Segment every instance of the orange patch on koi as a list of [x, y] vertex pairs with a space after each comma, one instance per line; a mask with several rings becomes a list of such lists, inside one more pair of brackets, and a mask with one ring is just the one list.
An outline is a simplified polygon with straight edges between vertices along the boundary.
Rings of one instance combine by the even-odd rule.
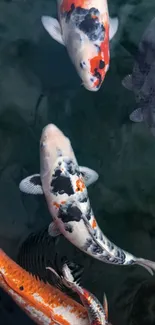
[[53, 202], [53, 206], [57, 207], [55, 208], [60, 208], [60, 206], [57, 202]]
[[[75, 314], [82, 319], [87, 318], [87, 313], [85, 309], [79, 304], [56, 288], [44, 282], [37, 279], [23, 269], [12, 260], [0, 249], [0, 287], [4, 289], [27, 314], [39, 324], [43, 325], [43, 320], [36, 315], [32, 315], [30, 311], [34, 309], [39, 312], [43, 313], [43, 315], [51, 320], [50, 325], [55, 324], [54, 319], [56, 317], [61, 325], [70, 325], [70, 323], [62, 316], [54, 313], [54, 307], [65, 307], [67, 311], [68, 307], [71, 313]], [[23, 299], [18, 299], [19, 296]]]
[[94, 15], [91, 15], [92, 20], [93, 19], [97, 19], [96, 18], [98, 19], [98, 17]]
[[91, 303], [92, 298], [91, 297], [89, 293], [86, 289], [83, 289], [84, 293], [84, 297], [86, 298], [89, 303]]
[[81, 191], [82, 192], [85, 188], [85, 183], [80, 179], [79, 178], [76, 182], [76, 191]]
[[61, 204], [65, 204], [67, 202], [65, 201], [61, 201]]
[[[102, 81], [105, 75], [105, 70], [107, 65], [109, 65], [109, 30], [108, 23], [104, 24], [105, 30], [105, 37], [103, 42], [101, 43], [100, 48], [101, 49], [99, 53], [94, 57], [91, 60], [90, 58], [90, 62], [91, 72], [94, 77], [95, 69], [100, 73]], [[101, 69], [99, 67], [101, 59], [105, 64], [105, 68]], [[98, 86], [100, 81], [97, 79], [94, 83], [95, 88], [97, 86]]]
[[92, 227], [93, 229], [96, 228], [97, 224], [95, 219], [93, 219], [92, 223]]
[[66, 12], [70, 11], [72, 5], [73, 5], [76, 7], [74, 8], [79, 7], [83, 8], [88, 9], [88, 8], [90, 4], [90, 0], [63, 0], [62, 5], [61, 3], [60, 11], [63, 12], [68, 11]]

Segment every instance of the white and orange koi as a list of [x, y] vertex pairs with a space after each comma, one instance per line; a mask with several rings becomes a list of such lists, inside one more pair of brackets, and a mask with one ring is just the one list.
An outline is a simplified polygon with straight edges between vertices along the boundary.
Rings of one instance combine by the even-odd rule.
[[109, 68], [110, 55], [109, 44], [109, 39], [112, 39], [116, 32], [118, 27], [118, 18], [109, 18], [107, 0], [57, 0], [58, 14], [59, 22], [57, 19], [47, 16], [42, 16], [42, 22], [45, 29], [46, 29], [53, 39], [66, 46], [69, 56], [77, 71], [82, 81], [82, 83], [87, 90], [93, 91], [97, 91], [100, 87]]
[[41, 281], [37, 279], [33, 276], [23, 269], [12, 260], [0, 249], [0, 287], [8, 293], [12, 298], [25, 312], [36, 324], [41, 325], [89, 325], [89, 321], [88, 319], [87, 312], [82, 305], [78, 303], [55, 287]]
[[99, 227], [90, 204], [88, 193], [84, 178], [81, 172], [73, 151], [70, 141], [55, 125], [49, 124], [43, 129], [40, 144], [40, 174], [30, 176], [22, 181], [19, 186], [20, 190], [26, 193], [33, 194], [39, 194], [44, 193], [48, 208], [53, 218], [53, 222], [49, 225], [49, 234], [54, 237], [62, 234], [74, 245], [82, 251], [103, 262], [115, 265], [132, 265], [137, 264], [142, 266], [145, 268], [152, 274], [155, 269], [155, 262], [141, 258], [138, 258], [118, 247], [107, 238]]

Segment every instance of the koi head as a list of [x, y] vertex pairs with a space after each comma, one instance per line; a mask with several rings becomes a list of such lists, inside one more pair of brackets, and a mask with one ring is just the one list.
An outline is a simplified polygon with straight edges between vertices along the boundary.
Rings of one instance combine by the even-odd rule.
[[52, 124], [49, 124], [43, 129], [40, 142], [40, 166], [42, 182], [44, 183], [44, 179], [46, 180], [46, 184], [50, 184], [52, 175], [54, 168], [54, 167], [58, 158], [62, 156], [66, 156], [76, 161], [76, 160], [70, 141], [56, 125]]
[[69, 41], [67, 45], [68, 52], [77, 71], [82, 81], [82, 85], [89, 91], [98, 91], [101, 86], [109, 67], [109, 49], [108, 44], [103, 43], [99, 41], [93, 42], [88, 38], [88, 36], [81, 32], [76, 30], [70, 33]]
[[[82, 81], [83, 86], [88, 90], [93, 91], [97, 91], [100, 87], [105, 77], [107, 71], [109, 67], [109, 23], [108, 14], [106, 8], [104, 14], [98, 9], [93, 7], [89, 9], [80, 8], [72, 8], [72, 12], [70, 15], [70, 20], [72, 23], [67, 30], [67, 39], [65, 39], [65, 43], [69, 54], [71, 58]], [[78, 21], [75, 28], [73, 26], [74, 21]], [[68, 23], [68, 17], [67, 20]]]
[[78, 192], [84, 192], [87, 186], [94, 182], [98, 179], [98, 174], [93, 170], [87, 167], [81, 166], [78, 165], [74, 152], [71, 145], [71, 142], [57, 126], [53, 124], [49, 124], [43, 129], [40, 141], [40, 174], [36, 174], [29, 176], [25, 178], [20, 182], [19, 187], [22, 192], [32, 194], [39, 195], [45, 194], [46, 198], [51, 196], [51, 185], [52, 187], [53, 194], [60, 194], [65, 193], [69, 195], [74, 194]]

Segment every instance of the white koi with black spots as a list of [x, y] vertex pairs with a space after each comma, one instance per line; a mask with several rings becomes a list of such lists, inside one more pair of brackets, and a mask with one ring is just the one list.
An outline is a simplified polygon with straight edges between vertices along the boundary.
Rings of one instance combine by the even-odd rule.
[[62, 234], [74, 245], [82, 251], [103, 262], [116, 265], [129, 265], [138, 264], [144, 267], [152, 274], [155, 269], [155, 262], [150, 261], [142, 258], [138, 258], [116, 246], [105, 236], [98, 225], [91, 207], [86, 186], [96, 180], [98, 176], [94, 171], [83, 167], [79, 167], [70, 142], [68, 138], [64, 135], [62, 131], [52, 124], [49, 124], [43, 129], [40, 144], [40, 175], [37, 174], [30, 176], [22, 181], [19, 186], [21, 191], [32, 194], [44, 194], [47, 202], [48, 208], [53, 218], [53, 222], [49, 225], [49, 234], [54, 237]]

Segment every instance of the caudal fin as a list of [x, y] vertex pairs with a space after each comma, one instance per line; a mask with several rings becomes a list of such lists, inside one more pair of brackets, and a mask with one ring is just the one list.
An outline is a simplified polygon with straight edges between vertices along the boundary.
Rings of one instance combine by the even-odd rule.
[[66, 279], [66, 280], [70, 281], [74, 281], [75, 283], [79, 285], [81, 281], [82, 273], [83, 275], [84, 268], [83, 266], [79, 264], [75, 264], [75, 263], [70, 261], [66, 258], [64, 258], [63, 269], [63, 275]]
[[154, 275], [155, 269], [155, 262], [145, 259], [141, 258], [137, 258], [139, 259], [136, 259], [136, 264], [143, 266], [151, 275]]

